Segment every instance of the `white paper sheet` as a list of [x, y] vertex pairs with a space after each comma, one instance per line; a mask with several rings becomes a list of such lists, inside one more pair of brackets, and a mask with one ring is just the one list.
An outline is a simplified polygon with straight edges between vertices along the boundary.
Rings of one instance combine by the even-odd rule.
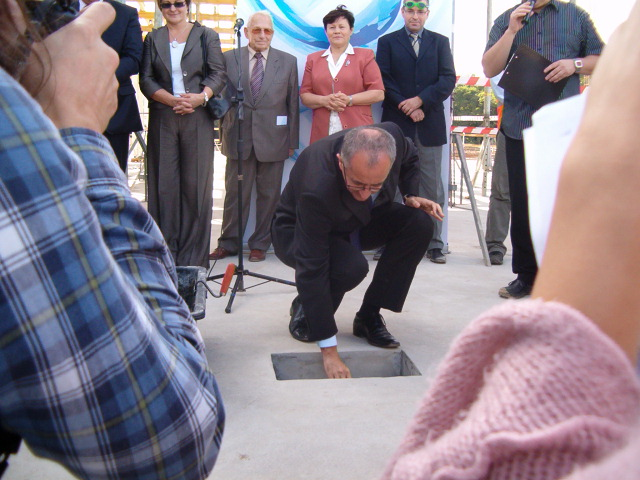
[[539, 265], [543, 257], [556, 195], [559, 173], [562, 162], [570, 144], [574, 137], [583, 114], [586, 97], [585, 93], [545, 106], [533, 115], [533, 126], [523, 132], [525, 148], [525, 163], [529, 204], [530, 227], [534, 250]]

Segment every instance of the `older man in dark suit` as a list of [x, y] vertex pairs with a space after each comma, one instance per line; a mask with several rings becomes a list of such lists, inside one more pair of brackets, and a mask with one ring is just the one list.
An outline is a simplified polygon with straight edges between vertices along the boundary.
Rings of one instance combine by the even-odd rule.
[[[242, 85], [245, 93], [244, 106], [242, 166], [243, 177], [242, 206], [242, 232], [245, 231], [249, 214], [252, 187], [255, 179], [257, 197], [255, 230], [248, 240], [250, 252], [249, 261], [257, 262], [265, 259], [266, 251], [271, 245], [270, 226], [274, 211], [280, 195], [284, 161], [291, 156], [299, 144], [299, 114], [297, 61], [294, 56], [269, 46], [274, 34], [273, 23], [269, 11], [258, 11], [249, 17], [244, 32], [249, 41], [248, 46], [241, 49]], [[237, 106], [227, 113], [222, 126], [222, 153], [227, 156], [225, 179], [226, 192], [221, 235], [218, 241], [218, 247], [211, 253], [210, 259], [217, 260], [236, 253], [242, 244], [239, 238], [238, 211], [238, 184], [237, 180], [239, 156], [237, 148], [238, 131]], [[230, 99], [237, 95], [239, 64], [236, 50], [225, 52], [228, 82], [224, 95]]]
[[[345, 293], [359, 285], [368, 273], [368, 263], [361, 251], [386, 245], [352, 327], [354, 335], [365, 338], [372, 345], [384, 348], [395, 348], [400, 345], [387, 330], [380, 312], [381, 307], [398, 313], [402, 308], [417, 266], [425, 253], [434, 228], [433, 221], [425, 212], [439, 220], [443, 218], [441, 208], [435, 202], [416, 196], [419, 180], [418, 154], [414, 146], [392, 122], [340, 131], [316, 142], [303, 151], [295, 164], [276, 210], [272, 225], [272, 235], [276, 256], [294, 269], [299, 296], [294, 300], [291, 311], [290, 332], [295, 339], [306, 342], [317, 341], [323, 355], [324, 368], [329, 378], [347, 378], [351, 374], [337, 353], [335, 313]], [[404, 205], [393, 201], [398, 187], [404, 196]]]
[[[413, 140], [418, 148], [420, 159], [420, 195], [433, 199], [443, 208], [446, 196], [441, 176], [442, 146], [446, 144], [448, 136], [443, 103], [452, 94], [456, 79], [453, 57], [447, 37], [425, 29], [424, 25], [429, 15], [429, 0], [414, 1], [407, 0], [402, 3], [401, 12], [405, 23], [404, 28], [379, 38], [376, 58], [381, 70], [385, 88], [382, 121], [391, 121], [399, 125], [405, 135]], [[444, 244], [441, 237], [441, 224], [437, 224], [428, 251], [428, 257], [435, 263], [447, 263], [443, 252]]]
[[[109, 141], [115, 153], [122, 170], [126, 173], [129, 147], [129, 134], [143, 130], [136, 98], [136, 92], [130, 77], [139, 73], [143, 50], [142, 33], [137, 10], [116, 0], [103, 0], [115, 8], [116, 16], [114, 21], [102, 35], [103, 41], [118, 53], [120, 61], [116, 71], [116, 76], [119, 83], [118, 94], [118, 107], [116, 113], [111, 119], [104, 134]], [[78, 7], [81, 10], [96, 0], [80, 0]]]

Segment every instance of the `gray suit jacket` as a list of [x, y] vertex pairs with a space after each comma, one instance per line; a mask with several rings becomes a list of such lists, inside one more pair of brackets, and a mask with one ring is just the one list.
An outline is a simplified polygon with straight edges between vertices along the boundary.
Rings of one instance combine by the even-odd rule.
[[[253, 146], [259, 162], [283, 161], [289, 157], [288, 150], [299, 148], [299, 106], [297, 61], [295, 57], [280, 50], [270, 48], [266, 64], [263, 83], [258, 97], [254, 104], [249, 83], [249, 54], [248, 47], [241, 47], [242, 85], [244, 92], [243, 146], [242, 159], [247, 159]], [[238, 159], [237, 144], [238, 132], [237, 107], [235, 104], [224, 118], [222, 126], [222, 153], [227, 157]], [[227, 70], [228, 82], [224, 94], [229, 99], [237, 95], [239, 72], [235, 49], [224, 53]], [[283, 124], [286, 117], [286, 125], [277, 125], [278, 116]]]
[[[181, 61], [181, 66], [184, 73], [184, 85], [187, 93], [200, 93], [205, 86], [210, 87], [214, 94], [218, 94], [223, 90], [226, 80], [224, 60], [221, 50], [219, 36], [214, 30], [194, 22], [194, 26], [189, 34]], [[171, 64], [169, 39], [167, 27], [164, 26], [149, 33], [145, 38], [140, 76], [141, 91], [149, 100], [149, 109], [172, 108], [151, 99], [152, 94], [163, 88], [172, 94]], [[204, 34], [207, 50], [208, 76], [204, 78], [201, 38]]]

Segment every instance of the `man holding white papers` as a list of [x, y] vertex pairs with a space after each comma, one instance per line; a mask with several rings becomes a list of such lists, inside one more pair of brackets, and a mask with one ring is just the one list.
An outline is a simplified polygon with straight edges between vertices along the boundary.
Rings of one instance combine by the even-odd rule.
[[[537, 52], [552, 62], [544, 71], [547, 81], [554, 83], [569, 78], [561, 96], [563, 98], [578, 94], [580, 86], [579, 74], [591, 74], [604, 45], [587, 12], [573, 4], [557, 0], [539, 0], [525, 2], [506, 11], [495, 20], [482, 61], [485, 75], [492, 77], [504, 70], [509, 60], [519, 45], [524, 44]], [[511, 227], [511, 238], [513, 249], [512, 269], [517, 278], [499, 291], [500, 296], [506, 298], [520, 298], [530, 294], [538, 269], [532, 244], [530, 232], [522, 130], [531, 126], [531, 118], [536, 109], [510, 92], [505, 90], [504, 108], [501, 130], [505, 136], [512, 218]]]
[[[263, 261], [271, 243], [270, 225], [280, 194], [284, 162], [298, 147], [299, 127], [298, 74], [296, 58], [288, 53], [270, 47], [274, 32], [272, 19], [268, 11], [258, 11], [249, 17], [244, 32], [248, 40], [248, 47], [241, 48], [241, 58], [237, 59], [237, 50], [231, 50], [224, 53], [229, 80], [224, 95], [229, 99], [236, 96], [240, 64], [242, 68], [242, 84], [245, 95], [244, 106], [242, 161], [243, 184], [242, 193], [242, 231], [244, 232], [248, 219], [252, 187], [255, 179], [257, 194], [255, 231], [247, 241], [250, 250], [249, 261]], [[222, 123], [222, 152], [227, 158], [225, 177], [226, 194], [225, 198], [222, 229], [217, 248], [210, 255], [210, 259], [217, 260], [237, 253], [242, 244], [238, 236], [238, 156], [237, 146], [238, 132], [237, 105], [229, 110]]]

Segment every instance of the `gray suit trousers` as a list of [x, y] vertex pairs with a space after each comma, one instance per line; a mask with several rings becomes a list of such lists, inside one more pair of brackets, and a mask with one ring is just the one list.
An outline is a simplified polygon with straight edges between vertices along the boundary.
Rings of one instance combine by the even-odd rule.
[[170, 107], [150, 111], [148, 138], [148, 210], [158, 225], [178, 266], [200, 266], [207, 267], [210, 243], [212, 210], [214, 141], [213, 120], [203, 108], [197, 108], [191, 115], [176, 115]]
[[[420, 171], [419, 196], [434, 201], [439, 204], [444, 212], [445, 192], [441, 176], [442, 150], [443, 146], [426, 146], [422, 145], [417, 134], [414, 140], [415, 144], [418, 149]], [[441, 237], [442, 231], [442, 222], [436, 221], [433, 236], [428, 247], [429, 250], [436, 248], [443, 249], [444, 245]]]
[[505, 140], [503, 132], [499, 132], [496, 138], [496, 151], [492, 169], [491, 190], [487, 220], [485, 239], [488, 251], [499, 251], [505, 254], [507, 249], [504, 243], [509, 230], [511, 205], [509, 191], [509, 183], [506, 159]]
[[[249, 215], [252, 189], [255, 181], [256, 189], [256, 221], [255, 230], [248, 240], [249, 249], [268, 250], [271, 244], [270, 226], [280, 195], [284, 161], [268, 162], [261, 162], [257, 160], [253, 146], [248, 158], [242, 164], [243, 182], [242, 191], [242, 231], [244, 235]], [[232, 252], [237, 252], [240, 244], [238, 240], [238, 160], [228, 158], [225, 173], [225, 186], [226, 190], [221, 235], [218, 240], [218, 245]]]

